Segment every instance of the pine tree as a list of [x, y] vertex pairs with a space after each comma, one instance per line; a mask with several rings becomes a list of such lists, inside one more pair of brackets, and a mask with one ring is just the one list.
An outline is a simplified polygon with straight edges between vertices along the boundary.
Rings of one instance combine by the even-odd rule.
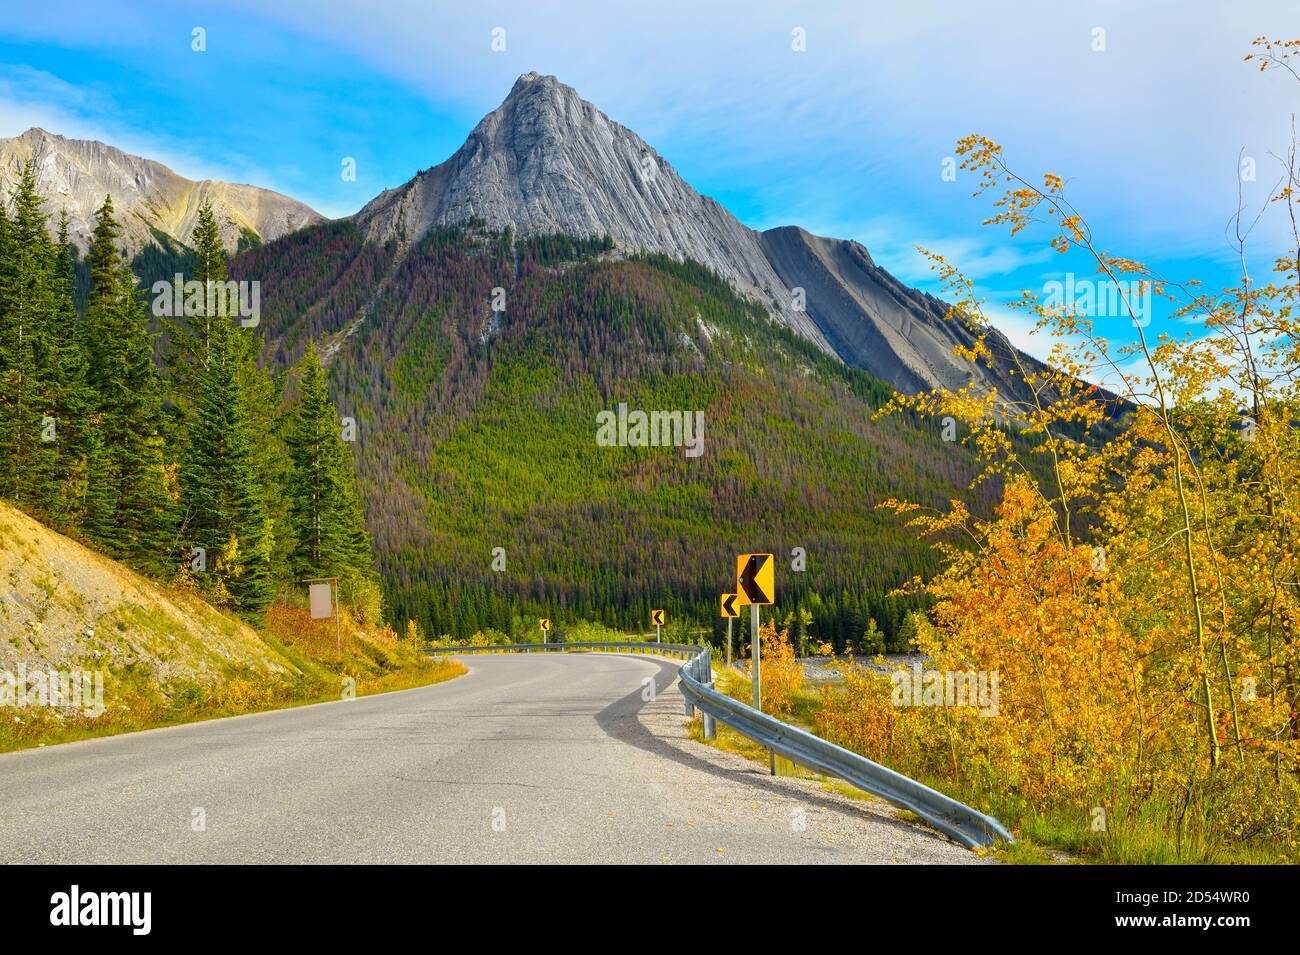
[[0, 201], [0, 493], [12, 494], [16, 481], [15, 458], [19, 427], [14, 412], [17, 407], [19, 350], [11, 303], [16, 282], [16, 264], [13, 250], [12, 225], [4, 207], [4, 203]]
[[205, 284], [204, 303], [198, 313], [169, 323], [172, 345], [167, 361], [177, 428], [182, 487], [189, 512], [185, 536], [208, 554], [214, 596], [228, 601], [249, 619], [255, 619], [270, 600], [273, 588], [271, 573], [275, 542], [273, 512], [280, 486], [270, 478], [284, 456], [275, 454], [274, 412], [279, 400], [278, 390], [255, 364], [261, 340], [233, 323], [232, 309], [218, 305], [219, 297], [205, 293], [216, 283], [227, 282], [226, 254], [212, 209], [204, 203], [192, 239], [198, 264], [195, 279]]
[[[87, 447], [87, 507], [98, 512], [87, 523], [87, 531], [114, 556], [145, 572], [162, 573], [171, 562], [170, 530], [173, 500], [163, 456], [161, 388], [153, 361], [153, 340], [129, 263], [118, 253], [113, 241], [119, 233], [110, 198], [99, 209], [89, 257], [92, 284], [86, 312], [87, 378], [93, 390], [95, 435]], [[107, 489], [90, 483], [107, 479]]]
[[54, 498], [58, 481], [57, 420], [51, 414], [50, 397], [54, 389], [53, 357], [48, 344], [54, 310], [54, 251], [46, 229], [46, 218], [40, 207], [44, 204], [36, 189], [34, 165], [30, 160], [22, 169], [13, 197], [13, 219], [5, 224], [7, 249], [0, 325], [0, 417], [5, 422], [0, 429], [0, 458], [5, 464], [4, 493], [20, 505], [40, 510]]
[[57, 493], [46, 508], [55, 524], [67, 529], [78, 523], [84, 498], [90, 440], [91, 417], [95, 409], [94, 394], [88, 382], [89, 368], [86, 347], [74, 302], [75, 276], [75, 251], [69, 238], [66, 211], [61, 214], [54, 273], [54, 312], [49, 334], [52, 372], [49, 402], [58, 425], [57, 437], [58, 465], [56, 480]]
[[197, 314], [174, 315], [164, 320], [168, 344], [164, 359], [178, 433], [183, 434], [185, 416], [193, 405], [198, 378], [208, 366], [211, 353], [213, 324], [222, 317], [208, 307], [207, 287], [210, 283], [226, 281], [226, 255], [210, 203], [205, 201], [199, 209], [191, 241], [196, 257], [196, 271], [192, 279], [205, 283], [204, 305]]
[[113, 471], [118, 493], [119, 552], [131, 564], [157, 571], [169, 563], [167, 531], [170, 520], [166, 473], [164, 468], [160, 386], [153, 360], [154, 348], [142, 303], [135, 296], [135, 279], [128, 263], [123, 259], [118, 275], [121, 314], [117, 329], [121, 339], [117, 351], [116, 400], [111, 407], [117, 414], [107, 417], [107, 439], [112, 453]]
[[256, 619], [270, 600], [273, 588], [270, 572], [272, 537], [255, 462], [245, 396], [239, 387], [236, 331], [228, 322], [213, 321], [206, 363], [195, 380], [194, 404], [189, 419], [187, 458], [181, 472], [183, 490], [189, 511], [185, 536], [208, 554], [208, 570], [214, 575], [211, 589], [217, 598], [226, 600], [248, 618]]
[[103, 543], [113, 539], [116, 514], [116, 499], [112, 467], [112, 455], [104, 440], [103, 429], [104, 414], [96, 412], [91, 415], [86, 436], [84, 460], [74, 477], [74, 490], [77, 495], [76, 523], [82, 534], [92, 541]]
[[87, 422], [84, 461], [76, 488], [78, 495], [77, 522], [83, 534], [93, 541], [104, 545], [113, 540], [117, 509], [116, 483], [113, 477], [113, 451], [107, 444], [105, 423], [108, 415], [101, 397], [108, 389], [109, 359], [106, 350], [114, 330], [115, 270], [120, 259], [115, 242], [120, 233], [114, 214], [111, 196], [107, 196], [96, 213], [95, 226], [87, 255], [91, 285], [87, 305], [80, 328], [82, 351], [86, 359], [85, 382], [91, 406]]
[[349, 450], [341, 438], [336, 410], [329, 400], [327, 382], [313, 342], [309, 344], [300, 366], [299, 399], [289, 415], [289, 426], [285, 437], [293, 467], [288, 486], [291, 531], [295, 545], [290, 557], [290, 569], [297, 578], [337, 576], [359, 582], [373, 578], [370, 543], [354, 481]]
[[117, 275], [121, 260], [116, 243], [120, 235], [120, 229], [116, 221], [111, 196], [106, 196], [95, 216], [95, 225], [87, 255], [91, 284], [83, 324], [83, 337], [86, 345], [89, 368], [88, 381], [93, 391], [101, 394], [106, 390], [110, 364], [108, 352], [112, 345], [111, 337], [117, 324], [116, 305]]

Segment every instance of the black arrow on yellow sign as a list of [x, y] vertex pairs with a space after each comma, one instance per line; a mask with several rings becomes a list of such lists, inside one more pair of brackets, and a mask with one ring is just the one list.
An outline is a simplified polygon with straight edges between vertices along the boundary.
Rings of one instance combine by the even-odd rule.
[[746, 554], [739, 557], [737, 565], [737, 583], [739, 602], [743, 605], [768, 605], [773, 603], [774, 585], [773, 554]]
[[721, 595], [720, 601], [721, 611], [721, 616], [725, 618], [737, 618], [740, 614], [740, 610], [736, 603], [737, 595], [733, 593]]

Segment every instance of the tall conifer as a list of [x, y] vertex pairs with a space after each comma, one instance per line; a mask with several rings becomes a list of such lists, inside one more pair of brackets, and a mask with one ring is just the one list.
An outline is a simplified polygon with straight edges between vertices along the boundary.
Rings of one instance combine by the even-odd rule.
[[142, 302], [137, 297], [134, 274], [113, 243], [120, 233], [109, 198], [97, 212], [89, 259], [92, 281], [85, 322], [88, 357], [87, 377], [94, 392], [96, 437], [91, 443], [98, 459], [88, 462], [88, 470], [100, 475], [87, 480], [108, 480], [108, 489], [93, 486], [86, 490], [96, 510], [107, 506], [111, 513], [95, 516], [93, 533], [112, 555], [144, 571], [163, 572], [172, 561], [170, 534], [173, 502], [163, 456], [161, 391], [153, 359], [153, 339]]
[[4, 287], [3, 315], [0, 319], [0, 357], [5, 362], [0, 372], [0, 417], [5, 420], [0, 432], [0, 460], [6, 461], [4, 492], [22, 506], [39, 509], [52, 498], [52, 484], [57, 478], [57, 421], [49, 414], [53, 372], [49, 338], [54, 309], [53, 283], [54, 253], [36, 184], [34, 164], [30, 161], [22, 169], [13, 197], [14, 213], [7, 227], [9, 250]]
[[236, 331], [228, 322], [213, 321], [206, 366], [195, 380], [194, 403], [189, 416], [187, 457], [182, 469], [182, 486], [189, 512], [185, 536], [206, 552], [214, 590], [247, 617], [256, 618], [270, 600], [272, 588], [270, 561], [271, 535], [258, 474], [254, 465], [251, 436], [244, 398], [239, 388]]
[[300, 366], [299, 400], [289, 415], [289, 425], [285, 439], [293, 465], [289, 486], [291, 528], [295, 543], [291, 558], [291, 571], [300, 577], [337, 576], [359, 580], [371, 577], [370, 544], [355, 486], [348, 447], [341, 439], [337, 412], [329, 400], [325, 373], [320, 363], [313, 343], [309, 345]]

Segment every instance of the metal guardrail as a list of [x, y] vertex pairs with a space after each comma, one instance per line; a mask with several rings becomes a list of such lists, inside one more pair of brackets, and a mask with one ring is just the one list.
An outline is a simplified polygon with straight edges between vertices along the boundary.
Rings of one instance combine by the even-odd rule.
[[552, 642], [546, 643], [504, 644], [465, 646], [446, 646], [427, 648], [425, 652], [434, 655], [452, 655], [465, 653], [520, 652], [548, 652], [574, 649], [599, 650], [648, 654], [659, 654], [685, 660], [690, 656], [707, 649], [699, 645], [691, 645], [645, 642]]
[[689, 716], [696, 707], [704, 714], [705, 736], [712, 739], [715, 721], [721, 722], [792, 762], [845, 781], [862, 790], [912, 812], [943, 833], [968, 848], [983, 848], [999, 841], [1014, 842], [1014, 837], [998, 820], [954, 800], [933, 789], [866, 758], [763, 713], [714, 689], [710, 648], [698, 645], [594, 642], [519, 644], [432, 648], [426, 652], [436, 655], [494, 652], [561, 652], [567, 650], [586, 650], [663, 655], [684, 660], [679, 672], [679, 682]]

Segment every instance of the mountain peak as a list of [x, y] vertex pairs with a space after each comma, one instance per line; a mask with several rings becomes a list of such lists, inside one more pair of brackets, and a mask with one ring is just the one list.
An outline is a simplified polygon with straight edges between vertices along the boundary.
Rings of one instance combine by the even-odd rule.
[[574, 88], [559, 81], [555, 76], [531, 72], [521, 75], [500, 105], [482, 119], [469, 138], [471, 142], [478, 136], [481, 140], [485, 133], [499, 139], [504, 136], [511, 148], [548, 145], [545, 137], [563, 136], [571, 138], [582, 134], [572, 128], [593, 123], [613, 124], [591, 104], [585, 101]]
[[560, 233], [581, 237], [610, 237], [618, 248], [634, 252], [653, 252], [701, 263], [729, 281], [739, 293], [762, 305], [770, 314], [828, 352], [910, 393], [939, 386], [957, 389], [975, 380], [1014, 397], [1020, 383], [1001, 379], [953, 356], [954, 346], [971, 344], [960, 324], [947, 321], [943, 304], [904, 285], [879, 266], [860, 243], [816, 236], [794, 225], [758, 233], [744, 226], [721, 205], [697, 192], [637, 134], [613, 121], [557, 78], [529, 71], [518, 78], [505, 100], [480, 121], [451, 158], [376, 198], [356, 215], [355, 221], [371, 240], [410, 245], [432, 228], [477, 219], [520, 236]]
[[536, 71], [530, 71], [520, 75], [513, 87], [510, 95], [513, 96], [523, 89], [537, 84], [555, 86], [562, 85], [555, 76], [541, 74]]
[[829, 345], [808, 316], [791, 308], [792, 298], [764, 256], [756, 236], [718, 203], [699, 194], [637, 134], [612, 120], [556, 77], [531, 71], [520, 76], [503, 102], [479, 122], [460, 149], [443, 163], [421, 173], [405, 185], [381, 194], [356, 215], [355, 220], [372, 240], [413, 243], [432, 228], [479, 218], [495, 229], [511, 228], [519, 236], [560, 233], [583, 237], [610, 237], [619, 249], [659, 253], [704, 264], [826, 349]]
[[157, 161], [129, 154], [100, 141], [68, 138], [34, 126], [18, 136], [0, 140], [0, 183], [7, 208], [12, 208], [11, 188], [27, 161], [35, 162], [37, 189], [46, 200], [52, 229], [61, 210], [68, 213], [70, 238], [83, 249], [87, 248], [94, 225], [94, 215], [106, 195], [111, 195], [122, 225], [124, 243], [130, 255], [159, 241], [159, 234], [189, 244], [199, 208], [205, 200], [212, 204], [226, 249], [234, 251], [242, 239], [271, 240], [324, 219], [304, 204], [281, 194], [249, 185], [213, 180], [191, 181]]
[[503, 106], [514, 100], [531, 95], [545, 94], [579, 101], [583, 100], [574, 87], [564, 83], [555, 76], [534, 71], [530, 71], [519, 76], [502, 104]]
[[65, 140], [65, 137], [51, 132], [43, 128], [34, 126], [29, 128], [16, 138], [23, 140], [44, 139]]

